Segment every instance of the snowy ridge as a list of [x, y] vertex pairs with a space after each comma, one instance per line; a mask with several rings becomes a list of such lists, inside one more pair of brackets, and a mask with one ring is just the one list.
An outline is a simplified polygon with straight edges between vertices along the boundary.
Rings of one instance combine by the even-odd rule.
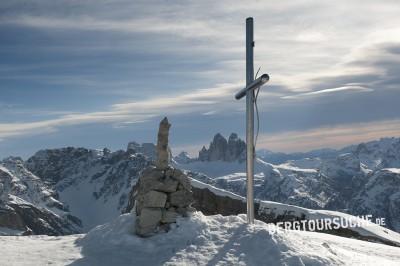
[[[348, 214], [335, 211], [321, 210], [314, 210], [286, 204], [269, 201], [256, 200], [256, 203], [259, 204], [258, 213], [259, 216], [277, 217], [285, 215], [290, 215], [299, 219], [306, 220], [318, 220], [328, 218], [332, 219], [336, 217], [351, 220], [358, 221], [357, 217]], [[400, 234], [391, 230], [373, 223], [369, 223], [368, 226], [353, 227], [348, 229], [357, 233], [361, 236], [370, 237], [387, 242], [400, 247]], [[245, 198], [233, 193], [217, 188], [194, 179], [192, 179], [191, 182], [193, 187], [204, 189], [206, 188], [215, 194], [224, 197], [228, 197], [245, 202]]]

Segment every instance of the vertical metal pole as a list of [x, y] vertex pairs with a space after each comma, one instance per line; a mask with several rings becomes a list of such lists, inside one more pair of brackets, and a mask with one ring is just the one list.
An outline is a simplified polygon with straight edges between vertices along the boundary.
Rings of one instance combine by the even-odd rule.
[[[254, 96], [254, 90], [249, 90], [246, 94], [246, 132], [247, 154], [246, 162], [247, 180], [247, 220], [249, 224], [254, 224], [254, 195], [253, 191], [254, 181]], [[254, 80], [253, 51], [254, 44], [253, 33], [253, 17], [246, 18], [246, 86], [250, 84]]]

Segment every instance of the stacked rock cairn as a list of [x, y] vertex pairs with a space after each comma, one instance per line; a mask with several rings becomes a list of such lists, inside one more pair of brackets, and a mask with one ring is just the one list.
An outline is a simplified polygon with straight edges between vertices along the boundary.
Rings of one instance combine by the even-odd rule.
[[190, 181], [188, 177], [180, 170], [169, 166], [170, 158], [170, 151], [168, 145], [168, 138], [170, 125], [166, 116], [160, 123], [158, 135], [157, 148], [157, 159], [154, 165], [150, 166], [143, 171], [140, 176], [137, 185], [135, 198], [136, 226], [135, 230], [137, 235], [144, 237], [151, 236], [158, 232], [165, 232], [169, 230], [171, 224], [175, 223], [178, 217], [186, 216], [194, 210], [191, 206], [193, 198]]

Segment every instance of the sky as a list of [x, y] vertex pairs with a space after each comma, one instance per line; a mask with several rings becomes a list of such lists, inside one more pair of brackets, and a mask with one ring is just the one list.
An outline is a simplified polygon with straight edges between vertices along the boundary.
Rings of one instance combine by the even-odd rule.
[[218, 131], [226, 136], [234, 131], [244, 138], [245, 130], [245, 101], [234, 100], [234, 94], [245, 85], [245, 18], [251, 16], [255, 19], [255, 70], [270, 74], [270, 81], [259, 93], [260, 133], [257, 148], [287, 152], [304, 151], [326, 147], [337, 148], [383, 137], [400, 137], [400, 4], [397, 0], [279, 1], [178, 1], [174, 0], [162, 1], [109, 0], [65, 1], [42, 0], [22, 1], [2, 0], [0, 7], [0, 159], [9, 155], [27, 157], [40, 149], [73, 146], [96, 148], [124, 149], [129, 141], [156, 142], [158, 124], [165, 115], [171, 121], [170, 140], [174, 154], [184, 150], [194, 155], [203, 145], [207, 145]]

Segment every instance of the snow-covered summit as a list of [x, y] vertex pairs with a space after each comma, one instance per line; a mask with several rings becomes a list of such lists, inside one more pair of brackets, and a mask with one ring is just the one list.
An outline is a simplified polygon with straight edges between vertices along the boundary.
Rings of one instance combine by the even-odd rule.
[[186, 164], [194, 161], [195, 159], [190, 157], [188, 153], [183, 151], [181, 152], [176, 156], [172, 159], [175, 162], [181, 164]]
[[43, 236], [0, 238], [0, 244], [3, 248], [0, 260], [0, 265], [8, 265], [10, 261], [17, 265], [45, 265], [50, 261], [56, 265], [182, 265], [308, 265], [398, 265], [400, 261], [400, 248], [341, 237], [327, 234], [299, 231], [287, 231], [274, 233], [273, 226], [258, 221], [252, 226], [247, 225], [245, 216], [205, 216], [198, 212], [189, 217], [179, 219], [176, 226], [167, 233], [159, 234], [149, 238], [140, 238], [132, 234], [135, 218], [130, 214], [121, 215], [110, 223], [96, 227], [85, 235], [75, 235], [56, 238]]

